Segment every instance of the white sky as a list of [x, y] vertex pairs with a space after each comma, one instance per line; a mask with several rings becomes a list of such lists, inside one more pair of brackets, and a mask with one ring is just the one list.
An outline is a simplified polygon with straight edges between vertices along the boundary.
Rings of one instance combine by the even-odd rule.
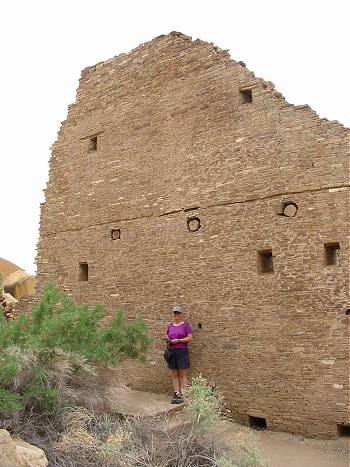
[[2, 217], [0, 232], [0, 256], [9, 260], [31, 273], [35, 272], [34, 260], [39, 226], [39, 206], [48, 177], [48, 165], [51, 144], [55, 141], [61, 122], [66, 118], [67, 106], [74, 101], [81, 69], [124, 52], [154, 37], [175, 30], [196, 38], [209, 41], [224, 49], [230, 49], [232, 58], [244, 61], [256, 75], [275, 83], [277, 89], [293, 104], [308, 104], [321, 116], [350, 126], [350, 75], [349, 0], [201, 0], [161, 0], [118, 0], [2, 0], [0, 8], [1, 72], [0, 76], [1, 162], [0, 194]]

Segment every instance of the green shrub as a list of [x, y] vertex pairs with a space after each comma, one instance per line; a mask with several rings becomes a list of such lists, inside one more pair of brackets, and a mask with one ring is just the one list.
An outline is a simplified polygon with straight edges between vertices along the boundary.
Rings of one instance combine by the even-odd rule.
[[3, 388], [9, 386], [14, 379], [18, 373], [20, 366], [19, 358], [15, 355], [5, 351], [0, 354], [0, 384]]
[[[39, 303], [32, 308], [31, 316], [22, 314], [15, 320], [8, 321], [0, 314], [0, 389], [7, 391], [0, 400], [0, 411], [7, 414], [29, 406], [49, 411], [63, 401], [62, 390], [74, 375], [75, 379], [82, 378], [95, 365], [115, 365], [122, 359], [127, 357], [142, 359], [150, 343], [145, 322], [139, 319], [129, 323], [122, 309], [117, 310], [113, 319], [103, 327], [101, 321], [106, 317], [103, 306], [76, 305], [68, 295], [62, 293], [52, 284], [48, 284]], [[8, 399], [10, 393], [14, 397]]]
[[22, 408], [21, 400], [21, 396], [10, 391], [2, 388], [0, 388], [0, 407], [2, 412], [6, 415], [10, 415], [18, 411]]
[[210, 431], [220, 419], [221, 413], [221, 407], [220, 398], [215, 388], [208, 384], [207, 380], [201, 376], [192, 378], [190, 386], [186, 392], [185, 396], [186, 404], [186, 411], [193, 416], [195, 421], [204, 432]]
[[56, 406], [59, 400], [59, 389], [50, 387], [50, 383], [46, 374], [40, 367], [38, 368], [33, 368], [32, 371], [31, 376], [25, 391], [25, 399], [31, 401], [33, 407], [37, 406], [42, 407], [44, 411], [48, 412], [52, 412]]

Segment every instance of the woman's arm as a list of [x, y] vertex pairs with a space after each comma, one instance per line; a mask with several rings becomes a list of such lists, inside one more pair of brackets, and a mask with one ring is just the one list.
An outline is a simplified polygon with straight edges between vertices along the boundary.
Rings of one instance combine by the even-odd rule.
[[188, 343], [193, 340], [193, 336], [192, 334], [188, 334], [186, 337], [178, 339], [175, 339], [170, 342], [173, 344], [184, 343]]
[[170, 325], [168, 324], [166, 333], [166, 337], [165, 339], [168, 344], [169, 342], [170, 344], [171, 340], [169, 337], [169, 327]]

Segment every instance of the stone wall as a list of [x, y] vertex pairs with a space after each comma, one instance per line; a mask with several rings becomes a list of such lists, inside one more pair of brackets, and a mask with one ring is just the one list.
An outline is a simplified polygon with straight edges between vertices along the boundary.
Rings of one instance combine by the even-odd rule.
[[175, 33], [157, 38], [128, 53], [83, 70], [75, 104], [71, 105], [52, 150], [49, 181], [41, 217], [41, 232], [37, 255], [39, 287], [51, 276], [79, 302], [103, 302], [111, 313], [116, 306], [123, 305], [131, 318], [139, 314], [147, 320], [154, 341], [147, 365], [130, 364], [130, 384], [136, 388], [157, 391], [167, 390], [170, 384], [162, 357], [164, 333], [172, 305], [179, 303], [187, 310], [187, 320], [193, 324], [192, 375], [200, 372], [211, 377], [223, 394], [234, 417], [248, 424], [250, 416], [265, 418], [268, 428], [323, 437], [336, 436], [338, 424], [350, 423], [349, 414], [349, 293], [349, 132], [341, 124], [321, 119], [307, 106], [294, 106], [287, 103], [271, 82], [265, 82], [213, 45]]

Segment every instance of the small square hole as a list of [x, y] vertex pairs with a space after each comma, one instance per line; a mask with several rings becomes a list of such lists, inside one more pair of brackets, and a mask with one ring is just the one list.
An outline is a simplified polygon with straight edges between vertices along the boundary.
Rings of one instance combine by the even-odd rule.
[[239, 91], [240, 97], [240, 104], [247, 104], [252, 103], [252, 90], [250, 89], [243, 89]]
[[273, 273], [273, 259], [272, 250], [264, 250], [258, 252], [258, 269], [259, 273], [263, 274], [268, 273]]
[[342, 437], [350, 437], [350, 424], [338, 424], [337, 427], [338, 435]]
[[89, 138], [89, 151], [96, 151], [97, 149], [97, 136], [96, 136]]
[[114, 240], [121, 239], [121, 230], [119, 229], [112, 229], [111, 232], [111, 239]]
[[249, 416], [249, 424], [251, 428], [262, 430], [267, 428], [266, 419], [261, 417]]
[[82, 281], [88, 281], [88, 263], [84, 262], [80, 263], [79, 264], [79, 280]]
[[340, 246], [338, 242], [334, 242], [336, 243], [328, 243], [324, 244], [325, 254], [325, 265], [328, 266], [335, 265], [339, 265], [339, 260]]

